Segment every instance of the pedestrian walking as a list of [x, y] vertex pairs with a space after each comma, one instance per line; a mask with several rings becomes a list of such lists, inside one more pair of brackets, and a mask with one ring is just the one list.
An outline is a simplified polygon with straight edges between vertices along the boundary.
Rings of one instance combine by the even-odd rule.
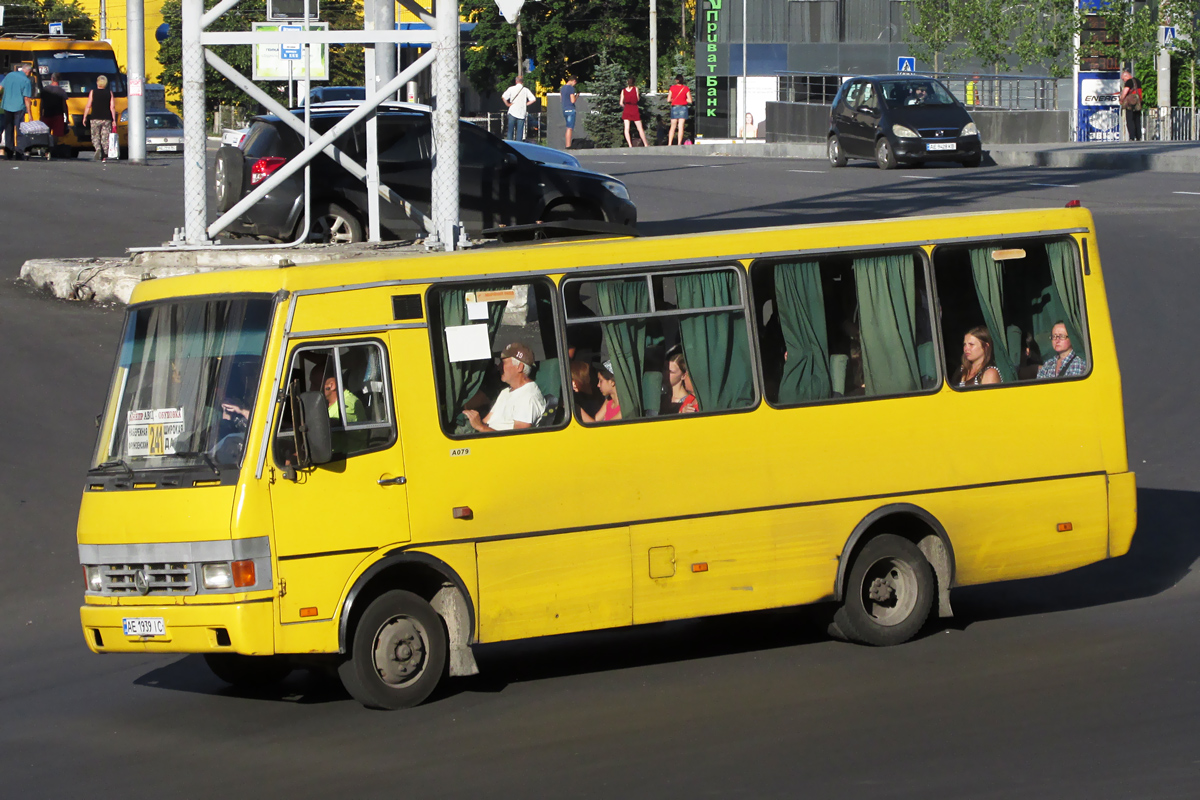
[[1132, 74], [1128, 68], [1122, 70], [1121, 75], [1123, 86], [1119, 98], [1120, 106], [1125, 112], [1127, 129], [1130, 141], [1140, 141], [1142, 137], [1141, 125], [1142, 89], [1139, 81]]
[[97, 77], [97, 88], [90, 91], [82, 119], [85, 125], [91, 116], [90, 126], [91, 138], [95, 153], [93, 160], [105, 161], [114, 155], [109, 151], [109, 135], [113, 129], [113, 124], [116, 118], [115, 109], [115, 99], [113, 93], [107, 89], [108, 81], [107, 76], [101, 75]]
[[628, 146], [633, 147], [630, 134], [630, 126], [631, 122], [635, 124], [643, 146], [648, 147], [638, 105], [640, 95], [632, 77], [627, 79], [627, 87], [622, 90], [621, 97], [623, 110], [622, 115], [625, 139]]
[[55, 73], [51, 75], [49, 83], [43, 86], [41, 90], [41, 106], [40, 113], [41, 121], [47, 124], [50, 131], [52, 145], [57, 144], [57, 139], [65, 135], [67, 106], [68, 96], [59, 84], [60, 76]]
[[672, 138], [678, 131], [678, 144], [683, 145], [685, 128], [688, 115], [688, 107], [692, 99], [690, 89], [684, 82], [683, 74], [676, 74], [675, 79], [676, 83], [669, 88], [670, 114], [670, 126], [668, 136], [668, 146], [672, 145]]
[[0, 108], [3, 112], [3, 133], [7, 147], [7, 160], [23, 158], [16, 143], [20, 125], [28, 114], [31, 118], [32, 104], [32, 84], [29, 78], [31, 67], [30, 63], [20, 63], [0, 81]]
[[507, 132], [506, 139], [511, 140], [524, 140], [528, 105], [537, 102], [537, 98], [523, 85], [523, 79], [522, 75], [517, 75], [515, 84], [502, 94], [502, 99], [508, 109]]
[[560, 90], [565, 129], [565, 149], [569, 150], [572, 146], [573, 132], [576, 120], [576, 101], [578, 97], [576, 90], [577, 79], [570, 75]]

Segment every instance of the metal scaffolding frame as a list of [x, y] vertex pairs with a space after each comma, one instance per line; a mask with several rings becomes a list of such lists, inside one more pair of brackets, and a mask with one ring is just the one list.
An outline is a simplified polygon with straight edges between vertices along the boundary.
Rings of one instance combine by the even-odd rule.
[[[182, 73], [185, 146], [184, 151], [185, 224], [174, 245], [188, 247], [218, 247], [211, 241], [251, 206], [323, 152], [369, 187], [368, 229], [375, 241], [379, 238], [379, 197], [398, 205], [427, 231], [426, 245], [432, 249], [452, 250], [467, 243], [459, 214], [459, 27], [458, 0], [436, 0], [435, 14], [428, 13], [413, 0], [398, 0], [435, 29], [434, 47], [398, 75], [389, 74], [387, 56], [374, 60], [374, 45], [429, 41], [429, 31], [373, 30], [378, 21], [386, 24], [387, 14], [365, 15], [367, 29], [342, 31], [282, 31], [208, 32], [204, 29], [241, 0], [224, 0], [206, 13], [203, 0], [182, 0]], [[261, 43], [300, 44], [306, 50], [315, 43], [361, 43], [368, 47], [367, 99], [323, 135], [315, 138], [307, 116], [302, 122], [208, 48], [217, 45], [252, 45]], [[211, 66], [301, 134], [306, 144], [303, 151], [257, 186], [213, 223], [207, 224], [207, 166], [205, 116], [205, 62]], [[433, 68], [434, 105], [432, 114], [433, 160], [431, 219], [380, 183], [374, 123], [375, 111], [429, 65]], [[368, 151], [365, 169], [331, 143], [364, 118], [368, 121]], [[382, 68], [376, 82], [376, 65]]]

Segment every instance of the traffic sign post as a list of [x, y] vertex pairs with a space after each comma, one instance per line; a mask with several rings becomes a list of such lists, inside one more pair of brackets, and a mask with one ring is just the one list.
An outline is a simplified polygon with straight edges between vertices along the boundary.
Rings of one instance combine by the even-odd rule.
[[916, 58], [911, 56], [897, 56], [897, 72], [904, 73], [916, 73]]

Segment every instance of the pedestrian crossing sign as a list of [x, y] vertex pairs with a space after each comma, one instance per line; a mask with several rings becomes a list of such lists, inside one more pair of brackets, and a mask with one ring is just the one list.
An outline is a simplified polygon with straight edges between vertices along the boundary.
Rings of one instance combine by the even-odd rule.
[[915, 57], [909, 56], [897, 56], [897, 71], [903, 73], [915, 73], [916, 63]]

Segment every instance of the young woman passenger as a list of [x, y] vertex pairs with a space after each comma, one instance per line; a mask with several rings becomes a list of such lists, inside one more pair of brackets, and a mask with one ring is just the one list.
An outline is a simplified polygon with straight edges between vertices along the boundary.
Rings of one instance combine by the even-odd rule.
[[597, 375], [597, 383], [600, 394], [606, 399], [596, 415], [588, 414], [584, 409], [580, 409], [581, 418], [586, 422], [604, 422], [620, 420], [622, 416], [614, 377], [612, 372], [604, 366], [595, 366], [595, 371]]
[[958, 387], [984, 384], [996, 384], [1002, 382], [1000, 373], [994, 362], [994, 350], [992, 337], [986, 327], [978, 326], [968, 331], [964, 336], [962, 361], [958, 373]]
[[682, 352], [674, 349], [668, 358], [668, 378], [671, 394], [667, 413], [694, 413], [698, 411], [698, 402], [695, 396], [695, 389]]
[[589, 421], [593, 420], [603, 406], [605, 398], [601, 395], [598, 386], [596, 371], [591, 364], [583, 361], [572, 360], [570, 365], [571, 369], [571, 379], [576, 407], [580, 409], [582, 416]]

